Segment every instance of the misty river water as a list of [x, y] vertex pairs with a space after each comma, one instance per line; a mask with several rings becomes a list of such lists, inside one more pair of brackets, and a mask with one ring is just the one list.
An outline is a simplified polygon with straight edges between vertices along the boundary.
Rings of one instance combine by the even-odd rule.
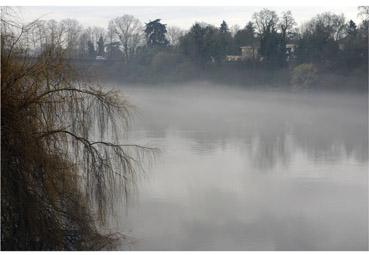
[[138, 180], [138, 194], [130, 200], [129, 205], [118, 213], [115, 229], [129, 235], [133, 240], [122, 245], [119, 249], [130, 250], [368, 250], [368, 95], [355, 93], [303, 93], [259, 91], [204, 84], [198, 84], [178, 86], [120, 86], [131, 103], [136, 106], [134, 122], [130, 132], [130, 139], [136, 143], [157, 147], [160, 151], [152, 165]]

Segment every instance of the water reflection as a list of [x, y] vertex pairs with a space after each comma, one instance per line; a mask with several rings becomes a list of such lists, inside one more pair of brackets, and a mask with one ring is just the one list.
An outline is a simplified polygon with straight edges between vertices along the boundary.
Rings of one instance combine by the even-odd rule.
[[313, 160], [318, 160], [323, 158], [340, 159], [342, 155], [351, 156], [363, 162], [367, 161], [368, 153], [367, 128], [368, 119], [367, 110], [367, 95], [303, 95], [266, 92], [250, 92], [233, 90], [225, 92], [223, 88], [215, 88], [210, 94], [203, 88], [196, 90], [185, 88], [172, 89], [144, 88], [138, 89], [126, 88], [127, 93], [139, 107], [140, 116], [136, 126], [147, 131], [149, 136], [163, 138], [170, 132], [175, 132], [184, 138], [193, 140], [198, 143], [198, 147], [209, 151], [226, 143], [243, 141], [248, 144], [253, 141], [251, 157], [255, 158], [255, 165], [265, 169], [273, 167], [277, 161], [288, 162], [291, 152], [287, 144], [293, 142], [294, 150], [301, 149]]
[[190, 87], [155, 88], [128, 87], [124, 89], [133, 103], [138, 106], [139, 114], [130, 138], [135, 142], [146, 143], [159, 147], [162, 151], [155, 165], [141, 183], [139, 197], [126, 214], [122, 213], [120, 230], [131, 229], [138, 241], [130, 246], [125, 246], [121, 249], [148, 250], [354, 250], [368, 249], [368, 175], [367, 171], [368, 153], [368, 110], [367, 95], [331, 94], [315, 95], [250, 91], [217, 87]]

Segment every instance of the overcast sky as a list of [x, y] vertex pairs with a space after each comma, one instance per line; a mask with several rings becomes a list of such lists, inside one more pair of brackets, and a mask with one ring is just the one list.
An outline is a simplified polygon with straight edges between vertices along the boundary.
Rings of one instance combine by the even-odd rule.
[[[144, 23], [157, 18], [161, 18], [163, 23], [178, 26], [187, 30], [195, 21], [200, 21], [215, 25], [219, 25], [224, 19], [230, 26], [238, 24], [242, 28], [251, 18], [253, 13], [269, 6], [258, 7], [236, 6], [220, 7], [222, 6], [198, 7], [200, 6], [192, 7], [188, 6], [182, 7], [178, 6], [168, 7], [159, 7], [161, 6], [149, 7], [115, 6], [108, 6], [104, 7], [100, 6], [91, 7], [87, 6], [75, 7], [77, 6], [69, 7], [63, 6], [59, 7], [55, 6], [31, 6], [27, 7], [20, 7], [23, 18], [26, 22], [38, 18], [60, 20], [64, 18], [71, 18], [76, 19], [85, 26], [97, 26], [106, 27], [110, 19], [125, 14], [134, 15]], [[338, 6], [334, 7], [322, 6], [318, 7], [304, 6], [298, 6], [294, 7], [288, 6], [273, 6], [268, 8], [274, 10], [280, 15], [282, 11], [291, 10], [299, 25], [317, 14], [323, 12], [330, 11], [338, 14], [343, 13], [347, 20], [352, 19], [356, 22], [359, 20], [357, 16], [357, 6]]]

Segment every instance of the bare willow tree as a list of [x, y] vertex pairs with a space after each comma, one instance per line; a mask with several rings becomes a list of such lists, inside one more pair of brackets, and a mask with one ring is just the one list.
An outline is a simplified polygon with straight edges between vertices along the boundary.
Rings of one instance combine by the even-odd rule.
[[50, 44], [36, 57], [30, 58], [25, 40], [34, 29], [36, 22], [24, 25], [14, 21], [14, 10], [3, 8], [1, 22], [1, 165], [2, 172], [1, 181], [1, 242], [3, 250], [82, 250], [107, 248], [122, 236], [114, 233], [101, 233], [99, 226], [103, 226], [109, 213], [108, 208], [113, 208], [115, 199], [126, 198], [134, 184], [136, 174], [135, 170], [139, 169], [142, 153], [151, 149], [131, 144], [122, 144], [120, 140], [124, 135], [129, 119], [129, 103], [116, 91], [103, 89], [82, 79], [65, 60], [64, 56], [66, 49], [60, 45]]

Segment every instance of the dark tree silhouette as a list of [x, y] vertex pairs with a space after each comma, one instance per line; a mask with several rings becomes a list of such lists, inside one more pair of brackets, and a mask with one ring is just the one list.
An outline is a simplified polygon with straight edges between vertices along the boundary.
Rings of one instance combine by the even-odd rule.
[[156, 20], [150, 22], [146, 24], [145, 33], [148, 47], [164, 47], [168, 46], [169, 42], [166, 38], [167, 29], [165, 24], [160, 23], [160, 19], [156, 19]]
[[102, 36], [100, 36], [99, 40], [97, 42], [97, 55], [100, 56], [104, 56], [105, 51], [104, 50], [105, 45], [104, 44], [104, 40]]
[[254, 46], [257, 40], [255, 36], [256, 35], [254, 25], [252, 22], [248, 22], [248, 23], [245, 28], [240, 30], [235, 34], [234, 39], [234, 52], [237, 53], [239, 52], [241, 46]]

